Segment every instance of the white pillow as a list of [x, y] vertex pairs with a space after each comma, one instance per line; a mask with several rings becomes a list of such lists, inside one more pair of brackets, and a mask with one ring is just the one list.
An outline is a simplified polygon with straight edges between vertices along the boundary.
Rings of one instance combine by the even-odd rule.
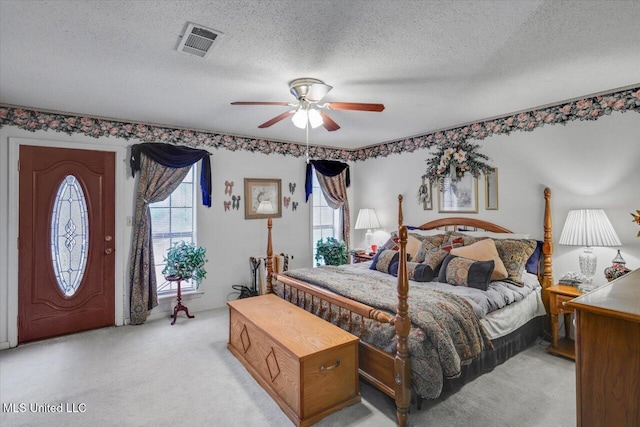
[[444, 230], [433, 229], [429, 230], [415, 229], [407, 229], [408, 233], [413, 234], [411, 233], [423, 236], [435, 236], [441, 234], [446, 234], [446, 231]]
[[505, 233], [501, 233], [486, 231], [459, 231], [459, 233], [473, 237], [489, 237], [495, 239], [530, 239], [530, 234]]

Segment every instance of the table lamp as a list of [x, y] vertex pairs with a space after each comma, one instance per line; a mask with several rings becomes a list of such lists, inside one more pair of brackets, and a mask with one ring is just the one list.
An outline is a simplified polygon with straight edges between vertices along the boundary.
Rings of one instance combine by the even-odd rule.
[[359, 211], [355, 226], [355, 229], [366, 229], [367, 231], [365, 237], [365, 241], [368, 249], [371, 247], [372, 235], [372, 229], [380, 228], [380, 224], [374, 209], [368, 208], [363, 208], [359, 210]]
[[584, 250], [579, 257], [579, 263], [581, 272], [586, 278], [585, 283], [592, 283], [592, 279], [595, 273], [597, 264], [597, 258], [593, 253], [592, 247], [610, 247], [621, 246], [621, 242], [616, 233], [604, 210], [600, 209], [581, 209], [569, 211], [559, 242], [560, 245], [579, 246], [583, 246]]

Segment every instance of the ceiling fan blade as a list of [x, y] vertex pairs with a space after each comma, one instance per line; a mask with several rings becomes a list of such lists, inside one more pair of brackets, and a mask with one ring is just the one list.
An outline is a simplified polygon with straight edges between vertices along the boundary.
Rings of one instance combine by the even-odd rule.
[[284, 102], [232, 102], [231, 105], [265, 105], [286, 106], [290, 106], [291, 104], [292, 103]]
[[331, 102], [327, 104], [326, 103], [326, 107], [333, 110], [354, 110], [361, 111], [380, 112], [384, 110], [385, 108], [383, 104], [363, 103], [336, 102], [335, 102]]
[[341, 128], [340, 127], [330, 116], [323, 112], [320, 112], [321, 115], [323, 119], [323, 125], [327, 131], [335, 131]]
[[288, 111], [286, 112], [281, 114], [262, 124], [257, 127], [260, 128], [265, 128], [269, 127], [278, 122], [288, 117], [293, 114], [294, 114], [295, 111]]

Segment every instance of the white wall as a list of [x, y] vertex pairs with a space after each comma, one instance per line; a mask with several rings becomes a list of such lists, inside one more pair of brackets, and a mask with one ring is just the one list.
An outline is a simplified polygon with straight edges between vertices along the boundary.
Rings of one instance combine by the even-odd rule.
[[[226, 150], [212, 150], [212, 208], [202, 207], [199, 189], [197, 216], [198, 244], [207, 248], [207, 276], [199, 289], [205, 293], [185, 302], [191, 312], [223, 306], [232, 290], [231, 285], [250, 284], [249, 257], [266, 255], [267, 220], [244, 220], [244, 199], [239, 210], [224, 211], [223, 200], [232, 200], [224, 192], [224, 181], [234, 181], [233, 193], [244, 198], [243, 178], [281, 178], [283, 195], [300, 203], [296, 212], [283, 208], [282, 217], [274, 219], [274, 252], [294, 254], [294, 266], [306, 267], [311, 266], [310, 208], [304, 201], [305, 159], [245, 152], [230, 152]], [[128, 322], [129, 299], [128, 264], [131, 241], [131, 227], [126, 227], [126, 217], [133, 216], [135, 181], [129, 172], [127, 147], [141, 141], [110, 138], [93, 139], [82, 135], [68, 135], [51, 131], [38, 131], [34, 133], [8, 126], [0, 130], [0, 247], [0, 349], [16, 345], [17, 323], [17, 251], [15, 242], [17, 226], [17, 170], [11, 162], [9, 138], [22, 138], [21, 143], [34, 143], [69, 148], [111, 150], [117, 152], [116, 200], [116, 254], [118, 258], [116, 274], [116, 324]], [[149, 319], [166, 317], [172, 309], [173, 301], [164, 299], [150, 314]], [[292, 196], [289, 192], [289, 182], [296, 182], [296, 190]], [[15, 182], [14, 190], [10, 191], [10, 182]]]
[[[531, 233], [532, 237], [542, 240], [543, 189], [548, 186], [553, 190], [554, 243], [558, 241], [568, 209], [597, 207], [604, 208], [623, 244], [622, 254], [630, 268], [640, 268], [640, 238], [636, 237], [638, 226], [632, 222], [629, 213], [640, 208], [640, 114], [629, 112], [624, 114], [616, 113], [593, 122], [573, 122], [563, 126], [549, 126], [530, 132], [516, 132], [509, 136], [492, 137], [480, 142], [483, 152], [490, 156], [493, 165], [499, 168], [499, 211], [484, 210], [484, 182], [481, 176], [479, 186], [479, 213], [467, 215], [492, 221], [518, 232]], [[198, 243], [207, 248], [209, 274], [200, 287], [204, 294], [185, 303], [192, 312], [224, 305], [233, 285], [250, 283], [249, 257], [266, 253], [266, 220], [245, 220], [243, 209], [225, 212], [222, 201], [230, 198], [224, 192], [224, 181], [235, 181], [234, 194], [244, 197], [243, 178], [281, 178], [283, 195], [290, 196], [287, 183], [296, 182], [296, 190], [291, 199], [299, 202], [298, 211], [283, 209], [283, 217], [274, 220], [274, 251], [294, 254], [294, 266], [307, 267], [312, 266], [309, 205], [304, 203], [304, 159], [215, 149], [212, 156], [213, 203], [211, 209], [198, 205]], [[15, 344], [17, 308], [17, 270], [12, 260], [17, 260], [15, 241], [11, 238], [17, 228], [17, 218], [11, 215], [17, 204], [17, 191], [10, 191], [10, 178], [17, 176], [14, 166], [9, 164], [9, 137], [15, 137], [51, 141], [52, 145], [74, 148], [112, 149], [117, 151], [117, 252], [120, 262], [116, 273], [117, 307], [116, 318], [119, 324], [128, 320], [128, 255], [130, 250], [131, 228], [124, 225], [127, 216], [133, 216], [134, 180], [130, 177], [126, 147], [140, 141], [109, 138], [95, 138], [42, 131], [33, 133], [8, 126], [0, 130], [0, 273], [0, 349]], [[364, 247], [365, 230], [353, 230], [359, 207], [375, 208], [386, 232], [397, 228], [397, 194], [403, 194], [405, 223], [418, 225], [441, 216], [436, 209], [424, 212], [417, 202], [416, 193], [430, 151], [421, 151], [358, 162], [352, 165], [352, 185], [349, 192], [352, 227], [352, 247]], [[556, 246], [554, 256], [554, 275], [556, 279], [569, 270], [578, 271], [577, 258], [581, 248]], [[596, 248], [600, 271], [610, 264], [615, 252], [614, 248]], [[151, 312], [150, 319], [168, 316], [172, 302], [166, 300]], [[385, 238], [385, 231], [378, 231], [374, 237], [381, 243]]]
[[[579, 271], [578, 256], [582, 249], [557, 245], [567, 213], [572, 208], [604, 208], [623, 244], [621, 252], [629, 268], [640, 268], [640, 238], [636, 237], [639, 227], [633, 223], [630, 214], [640, 208], [640, 113], [628, 112], [623, 114], [615, 113], [595, 121], [571, 122], [565, 126], [557, 125], [540, 128], [530, 132], [517, 132], [480, 141], [481, 151], [491, 158], [490, 164], [499, 169], [499, 210], [485, 211], [484, 176], [479, 179], [479, 213], [464, 215], [485, 219], [520, 233], [528, 233], [541, 241], [543, 236], [543, 191], [546, 186], [552, 189], [553, 240], [555, 244], [554, 260], [554, 276], [556, 280], [568, 271]], [[428, 150], [419, 150], [415, 152], [358, 162], [353, 167], [352, 177], [356, 191], [352, 203], [354, 213], [363, 206], [375, 208], [384, 229], [388, 232], [397, 228], [397, 194], [403, 194], [405, 201], [403, 205], [405, 224], [418, 225], [445, 215], [438, 212], [436, 203], [433, 210], [423, 211], [417, 200], [417, 191], [426, 168], [425, 160], [432, 156]], [[616, 253], [615, 248], [595, 248], [594, 252], [598, 257], [598, 280], [605, 281], [601, 273], [611, 262]], [[353, 243], [364, 248], [364, 230], [353, 230]], [[379, 230], [375, 236], [381, 243], [387, 235]]]

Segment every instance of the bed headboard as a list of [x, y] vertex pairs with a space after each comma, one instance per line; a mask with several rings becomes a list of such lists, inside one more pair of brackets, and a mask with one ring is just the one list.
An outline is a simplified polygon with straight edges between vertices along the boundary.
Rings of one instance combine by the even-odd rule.
[[[552, 232], [551, 203], [551, 191], [548, 187], [544, 189], [544, 234], [542, 248], [542, 259], [538, 274], [541, 284], [544, 289], [554, 284], [552, 273], [552, 255], [553, 251]], [[420, 229], [428, 230], [431, 229], [441, 229], [447, 231], [456, 231], [460, 230], [475, 231], [487, 231], [501, 233], [513, 233], [508, 229], [490, 222], [475, 218], [465, 217], [445, 217], [430, 221], [419, 226]], [[398, 221], [399, 229], [403, 226], [402, 202], [403, 198], [400, 194], [398, 197], [399, 203]], [[549, 307], [545, 291], [542, 296], [546, 306]]]

